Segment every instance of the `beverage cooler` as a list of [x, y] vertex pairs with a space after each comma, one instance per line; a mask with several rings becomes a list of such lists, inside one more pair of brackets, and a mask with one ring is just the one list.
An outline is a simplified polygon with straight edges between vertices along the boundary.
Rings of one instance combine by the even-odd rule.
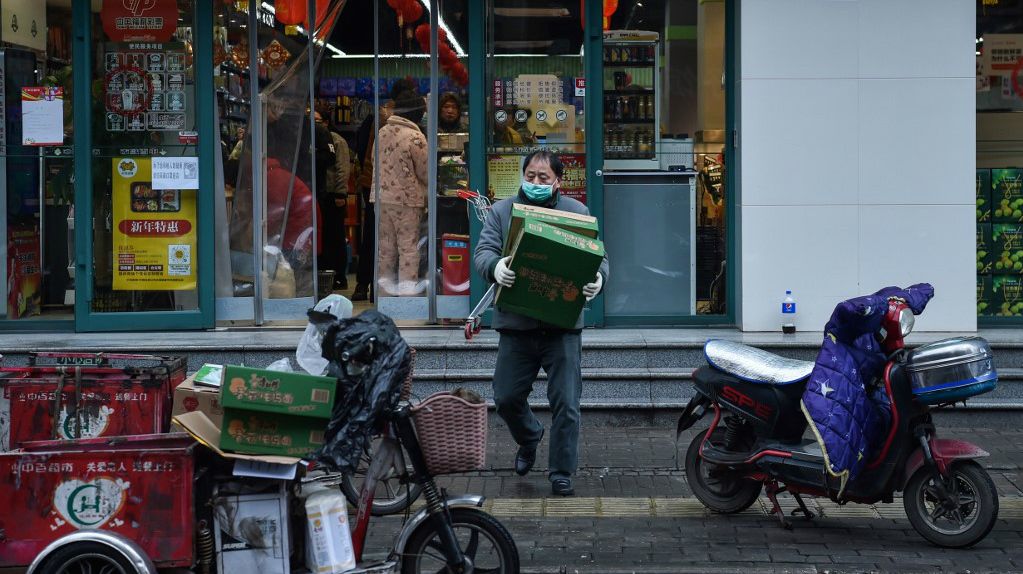
[[660, 120], [659, 37], [657, 32], [625, 30], [604, 31], [603, 46], [603, 63], [604, 151], [605, 167], [610, 170], [660, 170], [657, 151], [660, 147]]

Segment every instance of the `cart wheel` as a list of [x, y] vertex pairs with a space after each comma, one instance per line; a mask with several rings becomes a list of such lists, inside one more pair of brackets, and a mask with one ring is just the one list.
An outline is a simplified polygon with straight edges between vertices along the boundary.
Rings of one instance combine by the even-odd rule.
[[40, 573], [53, 574], [79, 574], [89, 572], [99, 572], [113, 574], [151, 574], [147, 568], [138, 568], [129, 561], [122, 553], [108, 545], [97, 542], [79, 542], [66, 545], [56, 550], [35, 570]]
[[471, 322], [467, 322], [464, 326], [464, 336], [466, 340], [471, 340], [474, 334], [478, 332], [478, 330], [474, 330], [473, 326]]

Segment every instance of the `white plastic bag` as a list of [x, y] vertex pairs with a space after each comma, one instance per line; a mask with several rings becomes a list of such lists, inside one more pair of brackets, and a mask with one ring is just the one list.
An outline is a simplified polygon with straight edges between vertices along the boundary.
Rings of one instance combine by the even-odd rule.
[[266, 370], [282, 372], [295, 372], [291, 365], [289, 357], [284, 357], [273, 362], [265, 368]]
[[[296, 353], [296, 361], [301, 368], [311, 375], [323, 375], [327, 369], [328, 361], [322, 357], [322, 344], [323, 334], [315, 325], [309, 324], [297, 346]], [[335, 294], [331, 294], [318, 302], [313, 308], [317, 311], [329, 313], [340, 319], [346, 319], [351, 317], [353, 313], [353, 303], [345, 297]]]

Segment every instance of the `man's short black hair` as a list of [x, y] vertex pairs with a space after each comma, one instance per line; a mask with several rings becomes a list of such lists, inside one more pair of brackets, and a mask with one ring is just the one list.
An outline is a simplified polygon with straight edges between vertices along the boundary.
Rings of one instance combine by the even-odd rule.
[[540, 148], [530, 153], [524, 158], [522, 166], [523, 173], [525, 173], [527, 167], [532, 161], [537, 160], [544, 161], [548, 163], [552, 170], [559, 179], [563, 176], [564, 166], [558, 155], [547, 149]]
[[395, 115], [405, 118], [415, 123], [419, 123], [425, 112], [425, 103], [422, 97], [413, 91], [405, 91], [398, 95], [394, 100], [395, 106]]

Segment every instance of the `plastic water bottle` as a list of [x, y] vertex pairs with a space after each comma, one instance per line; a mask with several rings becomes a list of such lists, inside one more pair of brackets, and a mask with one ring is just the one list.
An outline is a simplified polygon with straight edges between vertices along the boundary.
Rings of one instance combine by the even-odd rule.
[[792, 292], [787, 289], [786, 294], [781, 306], [781, 321], [783, 333], [788, 334], [796, 333], [796, 303], [792, 296]]

